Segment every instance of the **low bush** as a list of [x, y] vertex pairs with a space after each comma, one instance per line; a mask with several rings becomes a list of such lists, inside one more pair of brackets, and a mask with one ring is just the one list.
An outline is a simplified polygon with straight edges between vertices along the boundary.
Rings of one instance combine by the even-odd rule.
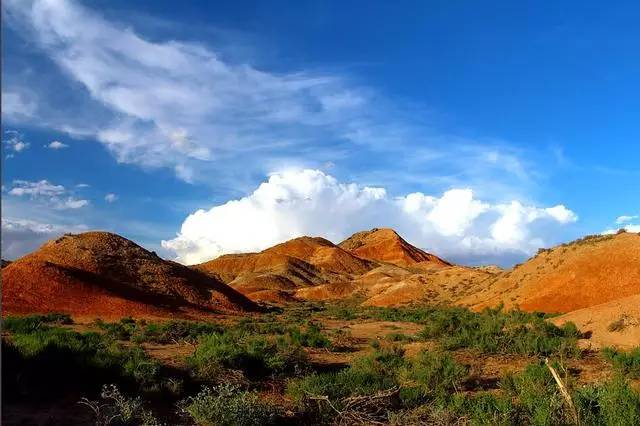
[[620, 351], [613, 348], [604, 348], [602, 351], [603, 356], [609, 361], [617, 371], [626, 376], [632, 378], [640, 378], [640, 347], [638, 347], [628, 352]]
[[[287, 392], [300, 407], [313, 407], [317, 405], [311, 397], [326, 397], [336, 407], [341, 407], [341, 400], [347, 397], [370, 395], [380, 391], [387, 390], [398, 386], [398, 380], [397, 375], [398, 371], [405, 363], [403, 352], [399, 347], [394, 346], [389, 348], [381, 348], [369, 355], [358, 358], [347, 368], [338, 372], [318, 373], [290, 381], [287, 387]], [[321, 405], [320, 409], [330, 412], [330, 407]]]
[[486, 353], [514, 353], [544, 356], [555, 354], [571, 357], [579, 356], [580, 352], [577, 348], [576, 343], [580, 334], [576, 326], [572, 323], [566, 323], [562, 328], [549, 323], [542, 314], [533, 314], [520, 311], [514, 311], [504, 312], [500, 307], [495, 309], [486, 309], [479, 313], [460, 308], [444, 308], [433, 310], [422, 331], [419, 336], [427, 339], [434, 338], [440, 339], [443, 349], [474, 348]]
[[196, 396], [187, 398], [178, 404], [179, 412], [189, 418], [196, 424], [202, 426], [258, 426], [276, 424], [279, 416], [278, 408], [260, 399], [259, 395], [254, 392], [243, 391], [231, 385], [221, 385], [214, 388], [204, 387]]
[[323, 348], [329, 347], [331, 345], [331, 341], [323, 334], [319, 326], [314, 323], [309, 323], [305, 329], [295, 327], [289, 328], [288, 335], [293, 343], [304, 347]]
[[251, 334], [242, 334], [235, 331], [227, 331], [222, 333], [215, 333], [201, 337], [195, 352], [188, 360], [197, 375], [203, 378], [214, 378], [226, 369], [242, 370], [248, 377], [262, 377], [272, 374], [290, 373], [303, 369], [307, 363], [306, 354], [300, 345], [285, 337], [276, 337]]
[[124, 425], [158, 426], [162, 425], [156, 418], [151, 411], [145, 409], [141, 397], [131, 398], [127, 397], [122, 394], [116, 385], [104, 385], [101, 392], [101, 400], [95, 401], [83, 398], [78, 402], [91, 411], [94, 417], [96, 425], [109, 425], [113, 424]]
[[95, 386], [116, 379], [143, 387], [153, 386], [158, 378], [159, 364], [147, 356], [140, 347], [125, 348], [97, 333], [79, 333], [65, 329], [49, 327], [38, 329], [30, 333], [12, 334], [9, 339], [3, 339], [3, 384], [8, 386], [4, 389], [22, 390], [14, 395], [23, 392], [45, 395], [52, 389]]
[[449, 354], [440, 352], [434, 352], [423, 350], [412, 360], [401, 369], [399, 375], [403, 388], [401, 392], [401, 396], [405, 405], [419, 404], [430, 399], [446, 399], [450, 393], [458, 389], [468, 374], [468, 368], [460, 364]]

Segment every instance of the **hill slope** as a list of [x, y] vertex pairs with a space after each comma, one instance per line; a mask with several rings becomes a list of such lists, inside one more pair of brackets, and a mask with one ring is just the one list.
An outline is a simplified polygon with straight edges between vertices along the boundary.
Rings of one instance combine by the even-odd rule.
[[[252, 253], [224, 255], [193, 267], [198, 270], [218, 278], [243, 293], [262, 300], [271, 300], [280, 298], [272, 292], [290, 291], [298, 288], [332, 282], [342, 282], [350, 280], [374, 268], [378, 264], [355, 256], [323, 238], [301, 237], [277, 245], [258, 253]], [[281, 294], [283, 299], [288, 298]]]
[[577, 310], [552, 319], [554, 323], [560, 325], [569, 321], [575, 323], [582, 332], [587, 332], [591, 334], [588, 344], [596, 349], [608, 346], [614, 346], [624, 348], [630, 348], [637, 347], [640, 343], [640, 294], [624, 297], [598, 305]]
[[502, 303], [508, 308], [519, 306], [525, 310], [551, 312], [568, 312], [597, 305], [620, 298], [640, 294], [640, 235], [635, 233], [622, 233], [617, 235], [591, 236], [547, 250], [542, 250], [535, 256], [512, 270], [499, 275], [488, 285], [486, 289], [464, 299], [462, 303], [477, 309]]
[[214, 278], [176, 263], [161, 259], [157, 255], [118, 235], [104, 232], [88, 232], [75, 235], [69, 234], [46, 243], [38, 250], [13, 262], [4, 268], [2, 274], [3, 312], [14, 313], [48, 312], [55, 311], [80, 316], [120, 317], [130, 315], [164, 316], [179, 313], [222, 311], [229, 312], [255, 309], [255, 305], [239, 293]]
[[338, 246], [350, 252], [359, 257], [372, 260], [390, 263], [399, 266], [412, 266], [418, 264], [424, 265], [428, 264], [436, 266], [450, 266], [451, 264], [436, 256], [426, 252], [408, 243], [393, 230], [386, 228], [379, 229], [375, 228], [369, 231], [358, 232], [340, 243]]

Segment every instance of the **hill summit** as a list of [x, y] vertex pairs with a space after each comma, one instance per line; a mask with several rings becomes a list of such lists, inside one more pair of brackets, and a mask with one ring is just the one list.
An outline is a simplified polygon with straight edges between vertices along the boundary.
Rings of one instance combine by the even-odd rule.
[[167, 261], [127, 239], [115, 234], [104, 232], [87, 232], [79, 234], [68, 234], [46, 243], [38, 250], [11, 263], [3, 269], [3, 311], [8, 313], [63, 312], [79, 316], [121, 317], [131, 315], [165, 316], [169, 313], [185, 313], [222, 311], [227, 312], [250, 310], [255, 308], [254, 303], [223, 283], [207, 275], [171, 261]]
[[392, 229], [386, 228], [373, 228], [372, 230], [359, 232], [354, 234], [339, 244], [340, 247], [362, 258], [389, 263], [399, 266], [411, 266], [416, 264], [425, 262], [440, 266], [450, 266], [450, 263], [432, 254], [426, 252], [410, 244], [406, 241]]

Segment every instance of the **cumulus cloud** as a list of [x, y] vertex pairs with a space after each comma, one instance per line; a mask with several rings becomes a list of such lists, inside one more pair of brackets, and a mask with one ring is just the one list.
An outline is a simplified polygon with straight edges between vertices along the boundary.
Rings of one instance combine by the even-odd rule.
[[1, 235], [2, 259], [14, 259], [36, 249], [46, 241], [69, 232], [80, 232], [84, 231], [88, 228], [83, 225], [77, 225], [73, 226], [65, 225], [43, 223], [31, 220], [7, 218], [1, 218]]
[[68, 147], [70, 145], [68, 145], [56, 140], [44, 146], [47, 148], [55, 150], [63, 149]]
[[540, 207], [526, 205], [516, 201], [494, 204], [475, 198], [473, 191], [467, 188], [451, 189], [438, 196], [417, 192], [397, 197], [391, 196], [385, 188], [364, 186], [354, 183], [343, 183], [319, 170], [306, 169], [287, 171], [273, 174], [248, 196], [203, 210], [198, 210], [186, 218], [176, 238], [162, 242], [163, 247], [176, 253], [178, 261], [188, 264], [198, 263], [226, 253], [257, 251], [291, 238], [303, 235], [320, 235], [337, 242], [358, 231], [375, 227], [392, 227], [412, 243], [455, 261], [504, 263], [533, 253], [538, 248], [547, 244], [557, 226], [577, 221], [577, 216], [564, 206]]
[[52, 183], [47, 180], [34, 181], [18, 180], [14, 180], [12, 184], [14, 186], [8, 192], [9, 195], [20, 197], [28, 197], [33, 200], [41, 202], [55, 209], [63, 210], [70, 209], [76, 209], [84, 207], [88, 205], [89, 201], [85, 199], [79, 199], [75, 197], [62, 185], [57, 185]]
[[109, 203], [113, 203], [113, 202], [117, 201], [118, 197], [116, 194], [112, 193], [109, 193], [105, 195], [104, 199]]

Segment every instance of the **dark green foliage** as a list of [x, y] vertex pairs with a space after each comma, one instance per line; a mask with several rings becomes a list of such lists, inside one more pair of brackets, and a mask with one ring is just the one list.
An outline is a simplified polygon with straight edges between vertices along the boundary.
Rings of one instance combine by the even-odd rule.
[[622, 374], [631, 378], [640, 378], [640, 347], [637, 347], [629, 352], [619, 351], [613, 348], [604, 348], [602, 351], [603, 356], [612, 363], [613, 367]]
[[195, 396], [187, 398], [179, 403], [179, 409], [182, 414], [188, 417], [196, 424], [202, 426], [258, 426], [276, 424], [279, 416], [279, 410], [273, 405], [261, 400], [258, 394], [241, 390], [231, 385], [221, 385], [213, 388], [205, 387]]
[[398, 386], [397, 372], [405, 363], [402, 350], [396, 346], [388, 348], [378, 349], [371, 354], [357, 359], [347, 368], [338, 372], [315, 374], [291, 381], [287, 388], [287, 393], [301, 406], [315, 406], [308, 398], [311, 395], [328, 397], [335, 405], [340, 406], [340, 400], [346, 397], [355, 396], [369, 395]]
[[79, 333], [62, 328], [47, 327], [28, 333], [11, 334], [10, 340], [3, 338], [3, 381], [4, 389], [12, 389], [16, 392], [8, 393], [17, 398], [21, 392], [35, 393], [41, 396], [55, 389], [92, 387], [118, 378], [126, 383], [147, 387], [154, 384], [158, 376], [159, 364], [148, 357], [140, 347], [123, 348], [97, 333]]

